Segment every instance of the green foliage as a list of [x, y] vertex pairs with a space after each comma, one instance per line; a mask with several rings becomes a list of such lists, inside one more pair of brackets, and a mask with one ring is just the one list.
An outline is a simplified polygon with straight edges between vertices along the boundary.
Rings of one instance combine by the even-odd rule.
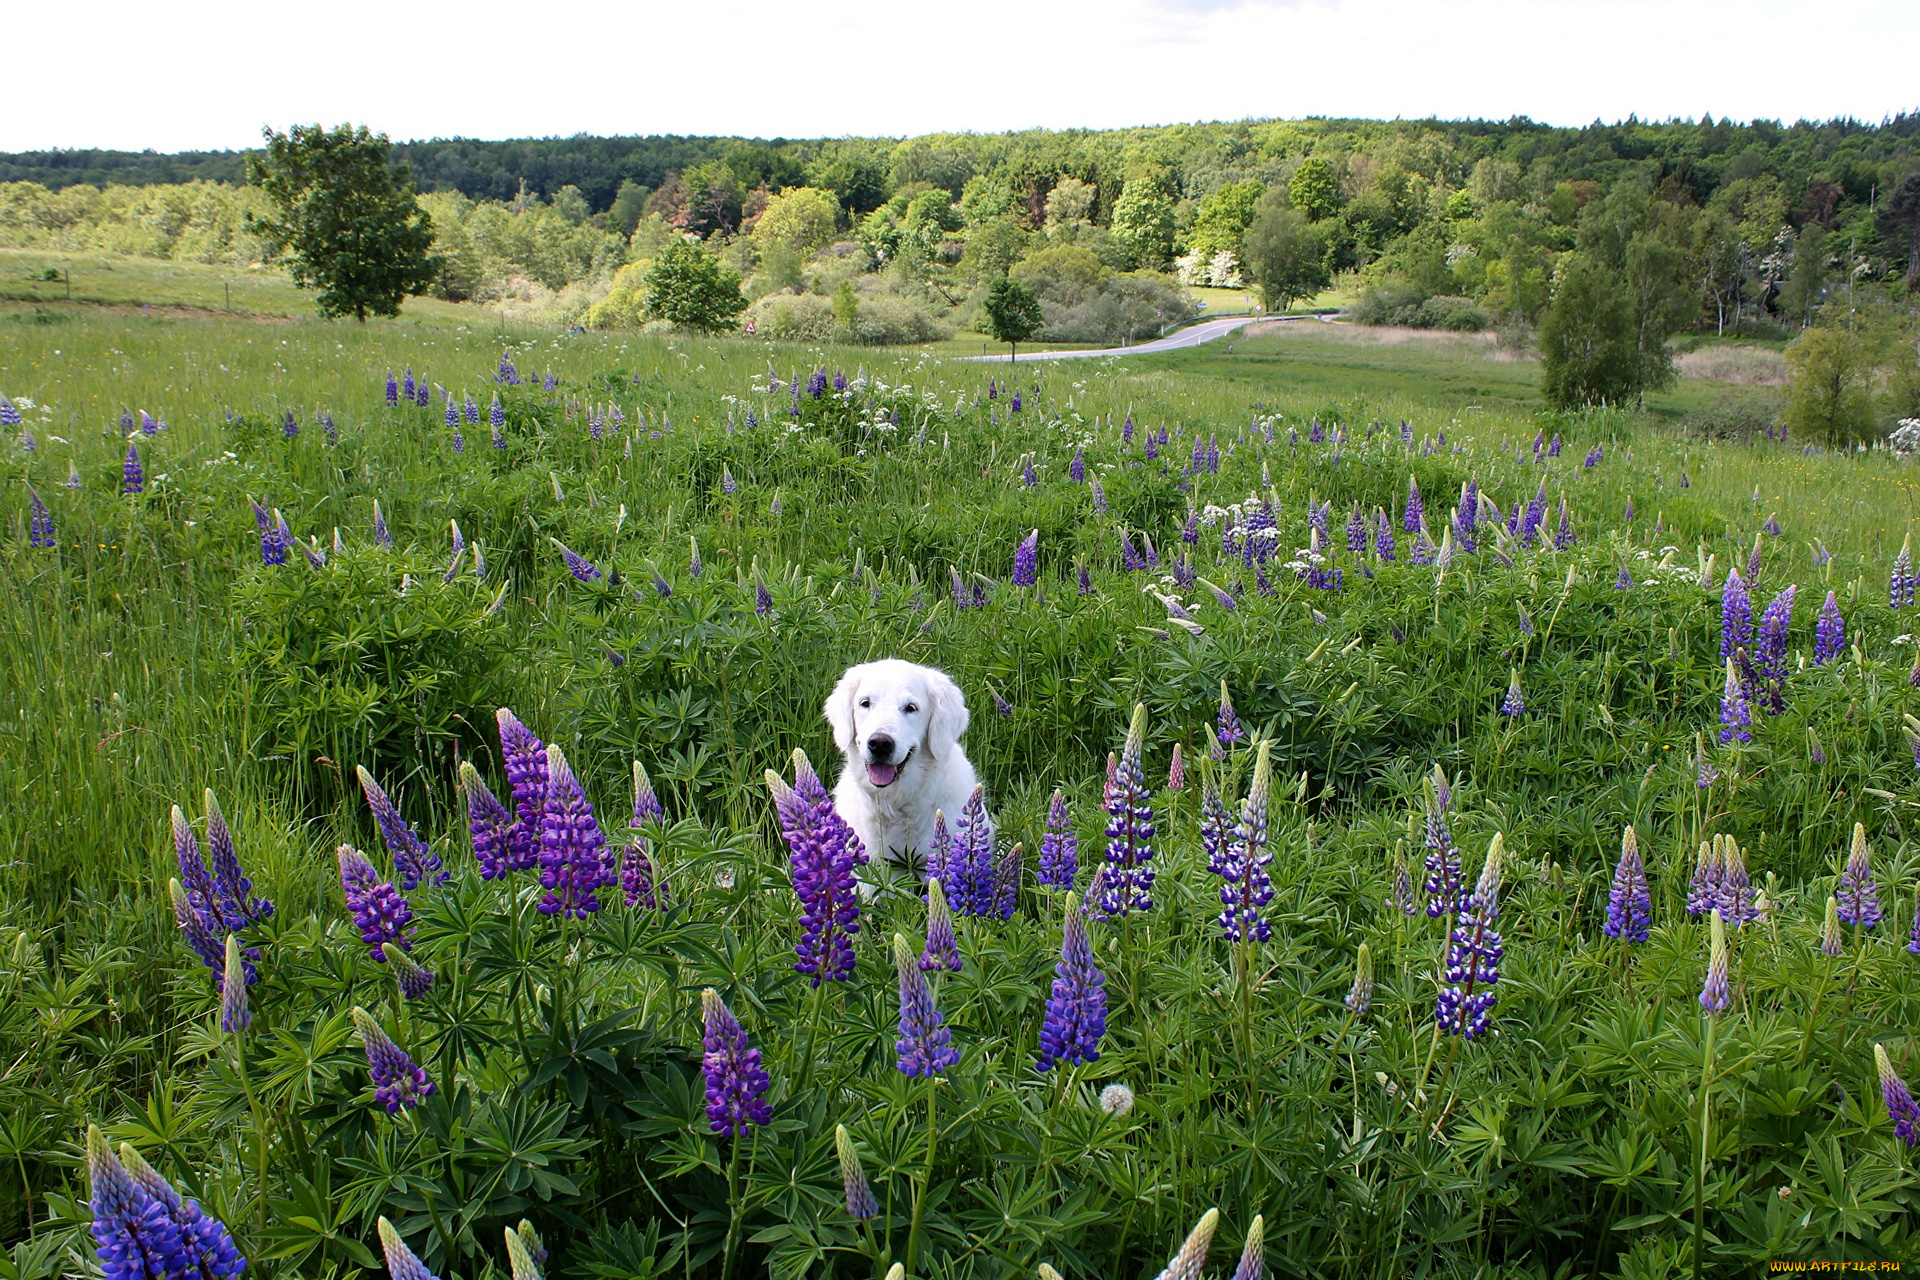
[[1009, 277], [1003, 277], [990, 285], [983, 309], [989, 327], [988, 331], [996, 342], [1005, 342], [1014, 347], [1020, 342], [1030, 339], [1039, 329], [1044, 319], [1038, 298], [1027, 286]]
[[1150, 269], [1164, 269], [1174, 254], [1174, 216], [1173, 203], [1158, 181], [1150, 178], [1134, 178], [1129, 180], [1113, 207], [1111, 222], [1111, 234], [1131, 256], [1135, 264]]
[[1265, 190], [1264, 185], [1255, 179], [1223, 185], [1201, 201], [1188, 242], [1188, 251], [1210, 260], [1218, 252], [1225, 251], [1240, 256], [1242, 252], [1242, 238], [1257, 216], [1257, 205]]
[[1301, 210], [1287, 203], [1279, 192], [1270, 192], [1260, 200], [1259, 213], [1245, 235], [1244, 261], [1248, 277], [1260, 289], [1266, 310], [1275, 313], [1284, 312], [1294, 301], [1314, 296], [1331, 282], [1326, 262], [1326, 244]]
[[1538, 331], [1544, 393], [1549, 403], [1564, 408], [1599, 405], [1621, 405], [1635, 402], [1643, 388], [1631, 299], [1615, 274], [1588, 255], [1575, 253], [1561, 260], [1549, 309]]
[[1845, 327], [1823, 325], [1808, 329], [1785, 351], [1790, 376], [1784, 420], [1791, 432], [1833, 445], [1848, 446], [1879, 436], [1874, 411], [1875, 353], [1867, 335]]
[[629, 179], [623, 179], [620, 184], [614, 200], [608, 210], [607, 223], [609, 227], [623, 235], [632, 236], [644, 212], [647, 199], [651, 193], [649, 189]]
[[717, 332], [727, 327], [746, 306], [739, 275], [723, 265], [713, 254], [696, 244], [680, 241], [665, 247], [645, 273], [647, 314], [696, 331]]
[[385, 135], [371, 135], [366, 128], [343, 125], [331, 131], [297, 124], [286, 135], [267, 129], [265, 155], [249, 161], [249, 179], [261, 188], [274, 211], [270, 218], [248, 218], [248, 226], [286, 255], [295, 284], [314, 288], [321, 316], [396, 316], [402, 299], [425, 291], [439, 271], [432, 254], [432, 222], [417, 203], [408, 167], [391, 163], [392, 148]]
[[1311, 221], [1318, 221], [1339, 212], [1342, 202], [1338, 176], [1331, 163], [1320, 155], [1311, 155], [1302, 160], [1289, 178], [1287, 192], [1290, 203]]
[[774, 196], [753, 226], [753, 239], [765, 248], [780, 244], [804, 256], [832, 241], [836, 234], [840, 212], [838, 203], [830, 193], [811, 187], [796, 187]]

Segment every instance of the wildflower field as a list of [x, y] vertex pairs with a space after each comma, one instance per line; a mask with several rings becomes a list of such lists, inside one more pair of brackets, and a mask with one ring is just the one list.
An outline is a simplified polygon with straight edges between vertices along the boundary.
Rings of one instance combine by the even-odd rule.
[[[0, 1277], [481, 1277], [1085, 1277], [1746, 1276], [1774, 1261], [1918, 1262], [1914, 1024], [1920, 1011], [1912, 464], [1895, 456], [1689, 439], [1658, 413], [1536, 413], [1531, 368], [1477, 363], [1454, 379], [1406, 373], [1418, 350], [1332, 357], [1301, 336], [1173, 355], [1021, 366], [743, 342], [580, 336], [405, 322], [359, 326], [93, 315], [0, 330], [4, 595], [1, 634]], [[823, 791], [840, 765], [820, 706], [845, 666], [891, 655], [947, 669], [966, 691], [985, 810], [953, 815], [935, 890], [877, 881]]]

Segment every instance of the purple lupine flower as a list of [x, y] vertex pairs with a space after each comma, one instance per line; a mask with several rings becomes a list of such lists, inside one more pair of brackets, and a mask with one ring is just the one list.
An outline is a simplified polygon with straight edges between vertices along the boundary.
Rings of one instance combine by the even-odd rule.
[[404, 999], [413, 1000], [423, 997], [431, 987], [435, 976], [433, 972], [422, 967], [402, 948], [392, 943], [383, 945], [382, 951]]
[[625, 904], [630, 908], [639, 907], [650, 910], [658, 906], [650, 840], [639, 833], [647, 823], [664, 821], [665, 813], [657, 793], [641, 762], [633, 762], [634, 799], [630, 828], [634, 832], [623, 854], [621, 876]]
[[1782, 530], [1775, 516], [1770, 514], [1762, 528], [1764, 533], [1776, 537], [1781, 536]]
[[690, 549], [689, 576], [697, 580], [703, 575], [704, 567], [696, 539], [690, 535], [689, 539]]
[[377, 1231], [382, 1244], [385, 1262], [391, 1280], [438, 1280], [405, 1243], [398, 1231], [385, 1216], [378, 1218]]
[[1230, 699], [1227, 683], [1223, 678], [1221, 682], [1221, 694], [1217, 718], [1216, 738], [1224, 746], [1230, 747], [1244, 740], [1246, 735]]
[[1748, 590], [1737, 569], [1730, 568], [1723, 591], [1722, 610], [1723, 617], [1720, 656], [1723, 660], [1735, 657], [1750, 647], [1752, 642], [1752, 609]]
[[1911, 537], [1910, 532], [1903, 542], [1902, 548], [1894, 560], [1889, 582], [1889, 607], [1896, 609], [1913, 605], [1916, 597], [1916, 577], [1913, 564]]
[[1367, 549], [1368, 539], [1367, 525], [1360, 506], [1356, 504], [1352, 509], [1346, 527], [1346, 538], [1348, 549], [1352, 554], [1363, 555]]
[[177, 879], [169, 879], [169, 892], [177, 926], [191, 948], [209, 970], [217, 987], [224, 983], [225, 953], [211, 925], [209, 915], [194, 903], [187, 888]]
[[1627, 565], [1623, 564], [1619, 568], [1615, 585], [1615, 590], [1630, 590], [1633, 584]]
[[542, 819], [548, 788], [548, 761], [545, 745], [508, 708], [499, 708], [496, 713], [502, 761], [512, 791], [516, 822], [507, 831], [507, 871], [530, 869], [538, 863], [543, 829]]
[[30, 510], [29, 545], [37, 548], [51, 548], [57, 545], [54, 528], [50, 513], [37, 492], [29, 484], [28, 489]]
[[1874, 1050], [1876, 1068], [1884, 1102], [1894, 1126], [1894, 1135], [1910, 1147], [1920, 1144], [1920, 1109], [1901, 1077], [1895, 1072], [1888, 1054], [1882, 1045], [1875, 1043]]
[[1033, 462], [1032, 455], [1028, 453], [1023, 462], [1022, 478], [1023, 488], [1030, 489], [1038, 485], [1038, 477]]
[[1404, 857], [1396, 850], [1391, 891], [1384, 904], [1409, 917], [1415, 914], [1418, 908], [1411, 883], [1411, 879]]
[[1757, 533], [1747, 563], [1747, 581], [1757, 583], [1762, 567], [1762, 536]]
[[1376, 518], [1375, 549], [1377, 557], [1383, 562], [1390, 563], [1396, 559], [1396, 539], [1390, 522], [1383, 508], [1376, 507]]
[[1500, 912], [1498, 903], [1504, 848], [1503, 836], [1496, 833], [1475, 889], [1462, 907], [1450, 936], [1443, 988], [1436, 1002], [1436, 1021], [1441, 1031], [1471, 1040], [1487, 1031], [1498, 994], [1492, 989], [1499, 979], [1498, 966], [1503, 954], [1502, 936], [1492, 927]]
[[510, 830], [514, 822], [502, 802], [490, 791], [471, 762], [462, 760], [458, 770], [462, 788], [466, 795], [471, 837], [482, 880], [489, 880], [504, 877], [513, 869]]
[[1642, 943], [1648, 941], [1652, 907], [1646, 871], [1639, 851], [1636, 830], [1630, 825], [1623, 830], [1622, 852], [1613, 877], [1603, 931], [1608, 936], [1630, 943]]
[[601, 908], [597, 892], [613, 883], [614, 876], [606, 850], [606, 840], [582, 788], [558, 744], [547, 745], [548, 789], [541, 815], [540, 882], [547, 892], [536, 906], [542, 914], [560, 914], [567, 918], [584, 919]]
[[604, 575], [598, 567], [557, 540], [550, 537], [550, 541], [561, 553], [571, 575], [579, 582], [591, 582], [603, 579]]
[[377, 546], [385, 548], [391, 548], [392, 540], [383, 511], [378, 500], [376, 498], [373, 503], [374, 527], [374, 538]]
[[1190, 509], [1183, 524], [1180, 537], [1183, 544], [1191, 546], [1197, 545], [1199, 540], [1200, 517], [1198, 509]]
[[1002, 920], [1010, 920], [1017, 910], [1018, 894], [1024, 869], [1021, 843], [1004, 844], [993, 863], [992, 898], [992, 912]]
[[[253, 895], [253, 885], [242, 869], [229, 826], [211, 788], [204, 792], [207, 821], [208, 852], [210, 856], [212, 896], [209, 905], [209, 917], [222, 932], [240, 932], [273, 916], [274, 906], [271, 901]], [[178, 843], [179, 830], [176, 826], [176, 853], [181, 853]]]
[[[293, 411], [289, 409], [284, 412], [283, 423], [283, 435], [285, 439], [291, 440], [297, 439], [300, 433], [298, 421]], [[144, 411], [142, 411], [143, 419], [145, 416]]]
[[861, 915], [855, 869], [868, 861], [868, 854], [860, 840], [839, 814], [803, 751], [794, 751], [795, 783], [790, 788], [774, 770], [766, 771], [783, 834], [789, 846], [793, 886], [801, 907], [802, 937], [796, 945], [796, 970], [809, 977], [814, 988], [824, 981], [843, 981], [852, 978], [855, 962], [852, 937], [859, 932]]
[[338, 434], [336, 425], [330, 412], [326, 410], [317, 410], [316, 419], [323, 431], [328, 447], [338, 446]]
[[773, 611], [774, 601], [770, 591], [756, 565], [754, 571], [755, 595], [755, 614], [760, 615], [765, 615]]
[[[115, 1156], [98, 1127], [89, 1124], [86, 1139], [93, 1237], [105, 1280], [166, 1280], [198, 1274], [196, 1253], [165, 1204], [142, 1188]], [[240, 1260], [223, 1274], [236, 1275], [245, 1262]]]
[[1016, 586], [1025, 587], [1033, 586], [1037, 581], [1037, 549], [1038, 531], [1036, 527], [1016, 547], [1013, 566], [1012, 581]]
[[1913, 954], [1920, 955], [1920, 886], [1916, 886], [1916, 898], [1914, 920], [1911, 930], [1910, 939], [1907, 949]]
[[1724, 920], [1737, 927], [1757, 919], [1759, 913], [1743, 850], [1730, 835], [1722, 838], [1719, 887], [1716, 902]]
[[1074, 895], [1068, 894], [1061, 951], [1039, 1035], [1040, 1054], [1035, 1069], [1045, 1073], [1058, 1064], [1074, 1065], [1096, 1062], [1106, 1023], [1105, 978], [1096, 964], [1087, 933], [1085, 920]]
[[423, 377], [416, 386], [415, 395], [415, 402], [418, 408], [430, 408], [431, 400], [431, 391], [428, 383]]
[[1402, 519], [1402, 528], [1409, 533], [1424, 532], [1423, 512], [1423, 502], [1416, 478], [1410, 475], [1407, 501]]
[[1734, 663], [1730, 658], [1726, 663], [1726, 680], [1721, 701], [1719, 741], [1724, 745], [1737, 740], [1743, 743], [1751, 743], [1751, 714], [1746, 693], [1735, 669]]
[[1694, 872], [1690, 880], [1686, 908], [1689, 915], [1700, 915], [1713, 908], [1720, 898], [1720, 885], [1723, 873], [1722, 846], [1717, 835], [1712, 842], [1702, 841], [1699, 845]]
[[385, 963], [384, 947], [391, 942], [404, 950], [410, 949], [413, 915], [409, 905], [390, 882], [382, 881], [370, 861], [352, 846], [343, 844], [336, 851], [345, 902], [375, 963]]
[[928, 920], [926, 946], [918, 962], [920, 969], [929, 972], [940, 969], [957, 972], [963, 967], [956, 937], [953, 916], [939, 878], [932, 875], [927, 882]]
[[950, 1044], [951, 1035], [935, 1005], [925, 974], [919, 969], [904, 937], [896, 932], [893, 943], [899, 986], [899, 1038], [897, 1042], [898, 1068], [907, 1077], [933, 1078], [958, 1062], [960, 1055]]
[[504, 350], [495, 376], [496, 382], [511, 386], [521, 385], [521, 379], [510, 357], [510, 353]]
[[76, 465], [70, 458], [69, 475], [63, 486], [73, 490], [80, 490], [83, 486], [83, 482]]
[[1095, 478], [1091, 483], [1091, 487], [1094, 509], [1097, 513], [1105, 513], [1108, 509], [1108, 503], [1104, 489], [1099, 480]]
[[[1430, 789], [1427, 796], [1425, 838], [1427, 875], [1423, 888], [1428, 897], [1426, 913], [1429, 918], [1452, 918], [1460, 909], [1463, 886], [1460, 850], [1455, 845], [1444, 816], [1446, 805], [1442, 803], [1436, 789]], [[1436, 777], [1445, 779], [1436, 765]]]
[[1839, 656], [1843, 650], [1845, 641], [1845, 626], [1834, 592], [1829, 590], [1817, 618], [1813, 659], [1814, 665], [1826, 665]]
[[364, 1009], [355, 1006], [350, 1014], [366, 1051], [377, 1103], [382, 1103], [389, 1115], [417, 1106], [436, 1090], [423, 1067], [417, 1066]]
[[469, 393], [463, 391], [463, 405], [462, 414], [464, 422], [468, 425], [478, 425], [480, 418], [480, 410]]
[[1139, 552], [1125, 528], [1121, 527], [1117, 531], [1120, 540], [1123, 568], [1130, 571], [1144, 570], [1149, 567], [1146, 558]]
[[763, 1098], [772, 1080], [763, 1068], [760, 1051], [750, 1047], [746, 1033], [714, 988], [708, 987], [702, 993], [704, 1020], [702, 1072], [707, 1102], [706, 1110], [711, 1130], [718, 1135], [738, 1138], [751, 1126], [763, 1126], [771, 1122], [772, 1110]]
[[1564, 494], [1560, 497], [1558, 526], [1554, 540], [1555, 550], [1564, 550], [1574, 545], [1576, 539], [1572, 526], [1567, 502]]
[[1349, 992], [1343, 1002], [1355, 1019], [1365, 1019], [1370, 1010], [1375, 988], [1375, 982], [1370, 946], [1363, 942], [1358, 948], [1354, 978]]
[[1176, 743], [1173, 747], [1169, 765], [1168, 791], [1178, 792], [1185, 789], [1186, 776], [1182, 744]]
[[1089, 570], [1086, 564], [1082, 563], [1078, 568], [1078, 589], [1077, 594], [1081, 596], [1092, 594], [1092, 587]]
[[1152, 866], [1154, 830], [1150, 793], [1146, 785], [1142, 761], [1146, 723], [1146, 707], [1136, 703], [1125, 745], [1113, 772], [1106, 803], [1108, 843], [1103, 891], [1096, 908], [1107, 918], [1152, 910], [1151, 889], [1155, 874]]
[[1790, 584], [1771, 601], [1762, 616], [1752, 663], [1764, 708], [1774, 715], [1785, 711], [1784, 687], [1787, 675], [1787, 636], [1798, 586]]
[[1230, 847], [1236, 832], [1236, 824], [1221, 795], [1215, 780], [1210, 777], [1203, 781], [1199, 824], [1203, 850], [1207, 856], [1207, 868], [1210, 873], [1226, 878], [1231, 876]]
[[947, 852], [943, 886], [951, 891], [951, 901], [959, 915], [983, 917], [996, 912], [997, 877], [994, 863], [993, 830], [984, 805], [984, 787], [974, 786], [957, 820]]
[[446, 395], [445, 420], [445, 427], [457, 435], [459, 430], [460, 420], [460, 414], [451, 394], [447, 391]]
[[144, 491], [144, 472], [136, 444], [130, 441], [123, 465], [123, 480], [121, 491], [123, 496], [137, 495]]
[[1723, 918], [1716, 908], [1710, 915], [1710, 946], [1708, 966], [1698, 1002], [1708, 1014], [1714, 1015], [1725, 1011], [1731, 1004], [1729, 981], [1729, 955]]
[[1869, 848], [1863, 824], [1856, 822], [1854, 829], [1849, 857], [1839, 881], [1838, 910], [1842, 923], [1868, 929], [1876, 927], [1883, 918], [1875, 879], [1870, 865]]
[[404, 397], [411, 403], [415, 398], [417, 386], [413, 371], [409, 367], [405, 372], [403, 386]]
[[1083, 447], [1077, 445], [1069, 466], [1069, 474], [1075, 484], [1084, 483], [1086, 478], [1086, 470]]
[[555, 377], [549, 369], [545, 374], [542, 381], [542, 389], [549, 392], [554, 391], [557, 386], [557, 381]]
[[1510, 682], [1504, 699], [1499, 708], [1502, 715], [1512, 718], [1517, 718], [1524, 714], [1526, 708], [1516, 667], [1511, 671]]
[[1260, 741], [1250, 791], [1243, 802], [1238, 827], [1219, 860], [1220, 873], [1226, 882], [1219, 892], [1224, 909], [1218, 920], [1227, 939], [1234, 942], [1267, 941], [1270, 937], [1270, 924], [1259, 910], [1272, 901], [1272, 887], [1268, 868], [1272, 855], [1268, 847], [1268, 803], [1271, 780], [1270, 739]]
[[128, 1142], [120, 1145], [120, 1161], [127, 1174], [144, 1193], [163, 1207], [172, 1223], [178, 1227], [188, 1266], [184, 1274], [197, 1280], [231, 1280], [245, 1270], [246, 1263], [224, 1224], [204, 1211], [196, 1200], [182, 1197]]
[[1038, 879], [1040, 884], [1063, 889], [1072, 889], [1077, 875], [1077, 836], [1071, 820], [1067, 800], [1062, 789], [1056, 788], [1050, 801], [1040, 853]]
[[225, 956], [220, 986], [220, 1023], [222, 1031], [229, 1034], [237, 1034], [249, 1028], [252, 1020], [247, 998], [247, 979], [238, 938], [228, 933], [225, 946]]
[[385, 384], [385, 401], [390, 406], [397, 406], [399, 398], [399, 387], [392, 372], [388, 369]]
[[15, 428], [21, 426], [23, 420], [14, 403], [5, 394], [0, 394], [0, 426]]
[[439, 857], [404, 818], [388, 796], [364, 766], [355, 766], [362, 790], [379, 827], [399, 877], [402, 888], [411, 892], [422, 880], [440, 884], [450, 878]]
[[844, 1124], [836, 1125], [835, 1139], [836, 1153], [844, 1186], [846, 1206], [850, 1216], [860, 1222], [867, 1222], [879, 1214], [879, 1206], [862, 1168], [850, 1135]]

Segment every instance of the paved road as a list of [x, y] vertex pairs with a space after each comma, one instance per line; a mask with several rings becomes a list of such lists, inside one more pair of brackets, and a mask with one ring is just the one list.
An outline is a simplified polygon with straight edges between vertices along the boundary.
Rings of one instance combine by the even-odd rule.
[[[1224, 337], [1256, 322], [1298, 321], [1306, 317], [1288, 317], [1230, 316], [1202, 321], [1162, 338], [1130, 346], [1099, 349], [1018, 352], [1015, 358], [1020, 362], [1063, 359], [1090, 358], [1147, 354], [1190, 348]], [[973, 361], [1007, 361], [1007, 356], [1003, 354], [960, 358]]]

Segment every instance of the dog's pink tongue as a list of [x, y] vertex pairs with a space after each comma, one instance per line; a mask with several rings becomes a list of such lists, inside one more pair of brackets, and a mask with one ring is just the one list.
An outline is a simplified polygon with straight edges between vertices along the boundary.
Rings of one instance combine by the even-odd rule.
[[899, 765], [890, 763], [886, 764], [870, 762], [866, 765], [870, 781], [875, 787], [884, 788], [895, 782], [899, 769]]

